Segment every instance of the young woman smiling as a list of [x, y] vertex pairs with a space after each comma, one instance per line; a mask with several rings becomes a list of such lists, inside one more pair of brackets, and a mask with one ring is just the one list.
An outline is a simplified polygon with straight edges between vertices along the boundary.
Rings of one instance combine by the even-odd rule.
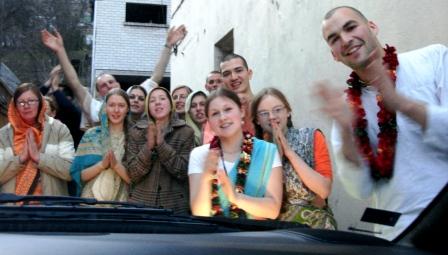
[[76, 156], [71, 169], [71, 173], [78, 187], [78, 193], [83, 197], [93, 197], [98, 200], [119, 201], [127, 201], [128, 197], [128, 185], [130, 181], [127, 171], [121, 162], [125, 151], [127, 118], [129, 112], [130, 106], [128, 95], [123, 90], [116, 88], [108, 92], [105, 99], [105, 104], [101, 113], [101, 126], [95, 127], [88, 130], [84, 135], [77, 149]]
[[186, 125], [185, 121], [173, 118], [174, 110], [173, 102], [168, 91], [162, 87], [156, 87], [147, 96], [145, 110], [149, 119], [139, 121], [130, 129], [129, 136], [125, 158], [125, 164], [129, 170], [129, 174], [132, 182], [130, 197], [130, 201], [135, 202], [142, 203], [147, 206], [151, 207], [171, 209], [177, 214], [185, 214], [189, 212], [188, 199], [188, 183], [187, 176], [188, 156], [193, 147], [194, 141], [194, 134], [192, 129]]
[[206, 144], [196, 148], [191, 152], [189, 168], [190, 192], [190, 201], [192, 213], [199, 216], [223, 216], [233, 218], [276, 219], [280, 210], [282, 194], [282, 168], [278, 152], [275, 145], [256, 138], [242, 129], [242, 122], [244, 115], [240, 100], [235, 93], [225, 89], [218, 89], [207, 98], [205, 110], [211, 128], [216, 135], [210, 144]]

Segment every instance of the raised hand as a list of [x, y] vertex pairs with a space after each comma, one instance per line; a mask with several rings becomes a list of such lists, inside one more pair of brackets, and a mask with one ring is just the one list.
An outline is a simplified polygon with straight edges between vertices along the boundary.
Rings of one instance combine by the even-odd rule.
[[207, 180], [211, 180], [215, 178], [216, 172], [217, 172], [218, 164], [220, 153], [219, 149], [210, 149], [208, 153], [206, 161], [205, 161], [203, 174], [206, 178], [207, 176]]
[[27, 139], [28, 151], [29, 157], [32, 161], [36, 163], [36, 164], [39, 163], [40, 158], [40, 154], [35, 138], [34, 134], [31, 128], [27, 130], [27, 135], [26, 133]]
[[148, 149], [150, 150], [154, 149], [154, 148], [156, 144], [156, 135], [157, 131], [154, 123], [152, 122], [150, 122], [147, 129], [147, 142], [146, 144]]
[[101, 162], [101, 166], [103, 170], [105, 170], [109, 168], [110, 168], [110, 154], [109, 152], [111, 151], [108, 152], [104, 155], [102, 160]]
[[164, 128], [160, 123], [156, 123], [155, 125], [156, 129], [156, 145], [161, 145], [164, 141]]
[[41, 31], [41, 40], [44, 45], [55, 52], [57, 52], [64, 48], [62, 36], [55, 30], [53, 35], [52, 33], [51, 33], [45, 29]]
[[350, 129], [352, 125], [353, 115], [352, 111], [340, 92], [333, 88], [331, 88], [328, 81], [319, 81], [315, 83], [316, 90], [316, 94], [324, 101], [324, 106], [320, 109], [330, 117], [337, 121], [339, 125], [343, 128]]
[[108, 153], [109, 155], [110, 168], [114, 169], [115, 171], [118, 164], [119, 164], [117, 160], [113, 151], [111, 150], [110, 149]]
[[180, 26], [176, 28], [177, 27], [174, 27], [170, 28], [168, 32], [166, 42], [167, 46], [171, 48], [172, 47], [176, 44], [180, 43], [180, 41], [184, 39], [187, 33], [186, 27], [183, 25]]
[[217, 171], [217, 175], [219, 183], [221, 186], [222, 190], [226, 196], [230, 203], [235, 203], [236, 198], [237, 194], [235, 191], [234, 187], [226, 173], [223, 169], [220, 169]]
[[271, 120], [271, 123], [273, 139], [274, 142], [277, 146], [280, 156], [281, 157], [282, 157], [288, 152], [291, 150], [288, 143], [287, 142], [285, 137], [284, 136], [283, 132], [279, 126], [277, 122], [274, 121], [276, 120]]
[[19, 162], [22, 164], [26, 163], [30, 158], [29, 156], [28, 141], [28, 135], [27, 135], [24, 143], [22, 151], [19, 156]]

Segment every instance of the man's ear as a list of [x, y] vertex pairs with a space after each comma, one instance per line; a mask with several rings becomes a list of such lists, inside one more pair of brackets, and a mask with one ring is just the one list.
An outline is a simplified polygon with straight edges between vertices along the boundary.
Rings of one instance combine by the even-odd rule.
[[369, 28], [375, 36], [378, 35], [379, 29], [377, 25], [372, 21], [368, 21], [368, 23], [367, 23]]

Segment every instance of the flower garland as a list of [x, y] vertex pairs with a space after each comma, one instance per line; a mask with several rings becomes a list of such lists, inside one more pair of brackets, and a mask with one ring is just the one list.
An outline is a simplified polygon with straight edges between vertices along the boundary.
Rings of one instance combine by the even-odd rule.
[[[376, 180], [383, 178], [388, 179], [392, 177], [395, 154], [395, 147], [397, 139], [397, 129], [396, 116], [395, 112], [389, 112], [384, 105], [382, 95], [377, 95], [377, 103], [380, 110], [377, 114], [378, 120], [378, 124], [380, 131], [378, 134], [378, 147], [375, 155], [371, 146], [366, 128], [367, 124], [366, 114], [361, 100], [362, 89], [365, 85], [356, 73], [352, 72], [347, 82], [350, 87], [346, 90], [347, 96], [347, 100], [351, 106], [355, 116], [353, 123], [353, 128], [356, 142], [361, 153], [368, 162], [370, 167], [372, 177]], [[395, 85], [396, 77], [396, 69], [399, 63], [395, 49], [386, 44], [385, 55], [382, 60], [388, 69], [390, 77]]]
[[[251, 162], [251, 155], [253, 147], [253, 136], [248, 132], [243, 131], [243, 140], [241, 148], [240, 158], [239, 162], [237, 166], [237, 175], [235, 185], [235, 192], [240, 193], [244, 193], [245, 185], [249, 167]], [[211, 212], [212, 216], [223, 216], [223, 210], [221, 206], [218, 191], [218, 180], [213, 178], [212, 185], [212, 190], [211, 195], [212, 205]], [[234, 204], [230, 204], [230, 218], [246, 218], [246, 214], [245, 211], [239, 208]], [[221, 149], [221, 145], [218, 137], [216, 135], [212, 140], [210, 144], [210, 149]], [[221, 157], [223, 156], [221, 150]]]

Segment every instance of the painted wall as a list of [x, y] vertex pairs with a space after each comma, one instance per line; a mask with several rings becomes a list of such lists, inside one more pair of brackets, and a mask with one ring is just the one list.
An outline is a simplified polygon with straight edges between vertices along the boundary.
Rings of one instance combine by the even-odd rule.
[[[342, 90], [349, 70], [332, 59], [330, 51], [321, 35], [321, 24], [324, 14], [334, 6], [349, 5], [359, 9], [380, 27], [379, 36], [381, 42], [395, 45], [400, 53], [434, 43], [448, 44], [448, 20], [446, 16], [448, 9], [448, 0], [399, 0], [353, 1], [276, 0], [172, 0], [172, 25], [185, 24], [189, 32], [179, 50], [180, 54], [171, 61], [171, 84], [186, 84], [195, 89], [204, 89], [205, 78], [209, 71], [214, 69], [214, 44], [232, 29], [234, 34], [234, 52], [245, 56], [254, 74], [251, 82], [254, 93], [267, 86], [279, 87], [287, 96], [293, 107], [293, 120], [296, 126], [320, 127], [329, 139], [331, 123], [319, 110], [319, 101], [313, 94], [313, 81], [321, 79], [329, 79]], [[358, 221], [367, 201], [358, 201], [348, 196], [337, 178], [334, 182], [330, 203], [334, 211], [341, 230], [345, 230], [350, 226], [361, 228], [371, 227]]]
[[[133, 75], [140, 75], [149, 76], [153, 71], [161, 51], [166, 39], [166, 34], [170, 23], [171, 1], [166, 0], [95, 0], [94, 46], [92, 72], [95, 77], [102, 72], [106, 72], [114, 74]], [[163, 25], [143, 26], [126, 24], [125, 20], [126, 8], [126, 2], [133, 3], [137, 3], [167, 5], [167, 25]], [[168, 77], [171, 69], [167, 66], [166, 75]]]

